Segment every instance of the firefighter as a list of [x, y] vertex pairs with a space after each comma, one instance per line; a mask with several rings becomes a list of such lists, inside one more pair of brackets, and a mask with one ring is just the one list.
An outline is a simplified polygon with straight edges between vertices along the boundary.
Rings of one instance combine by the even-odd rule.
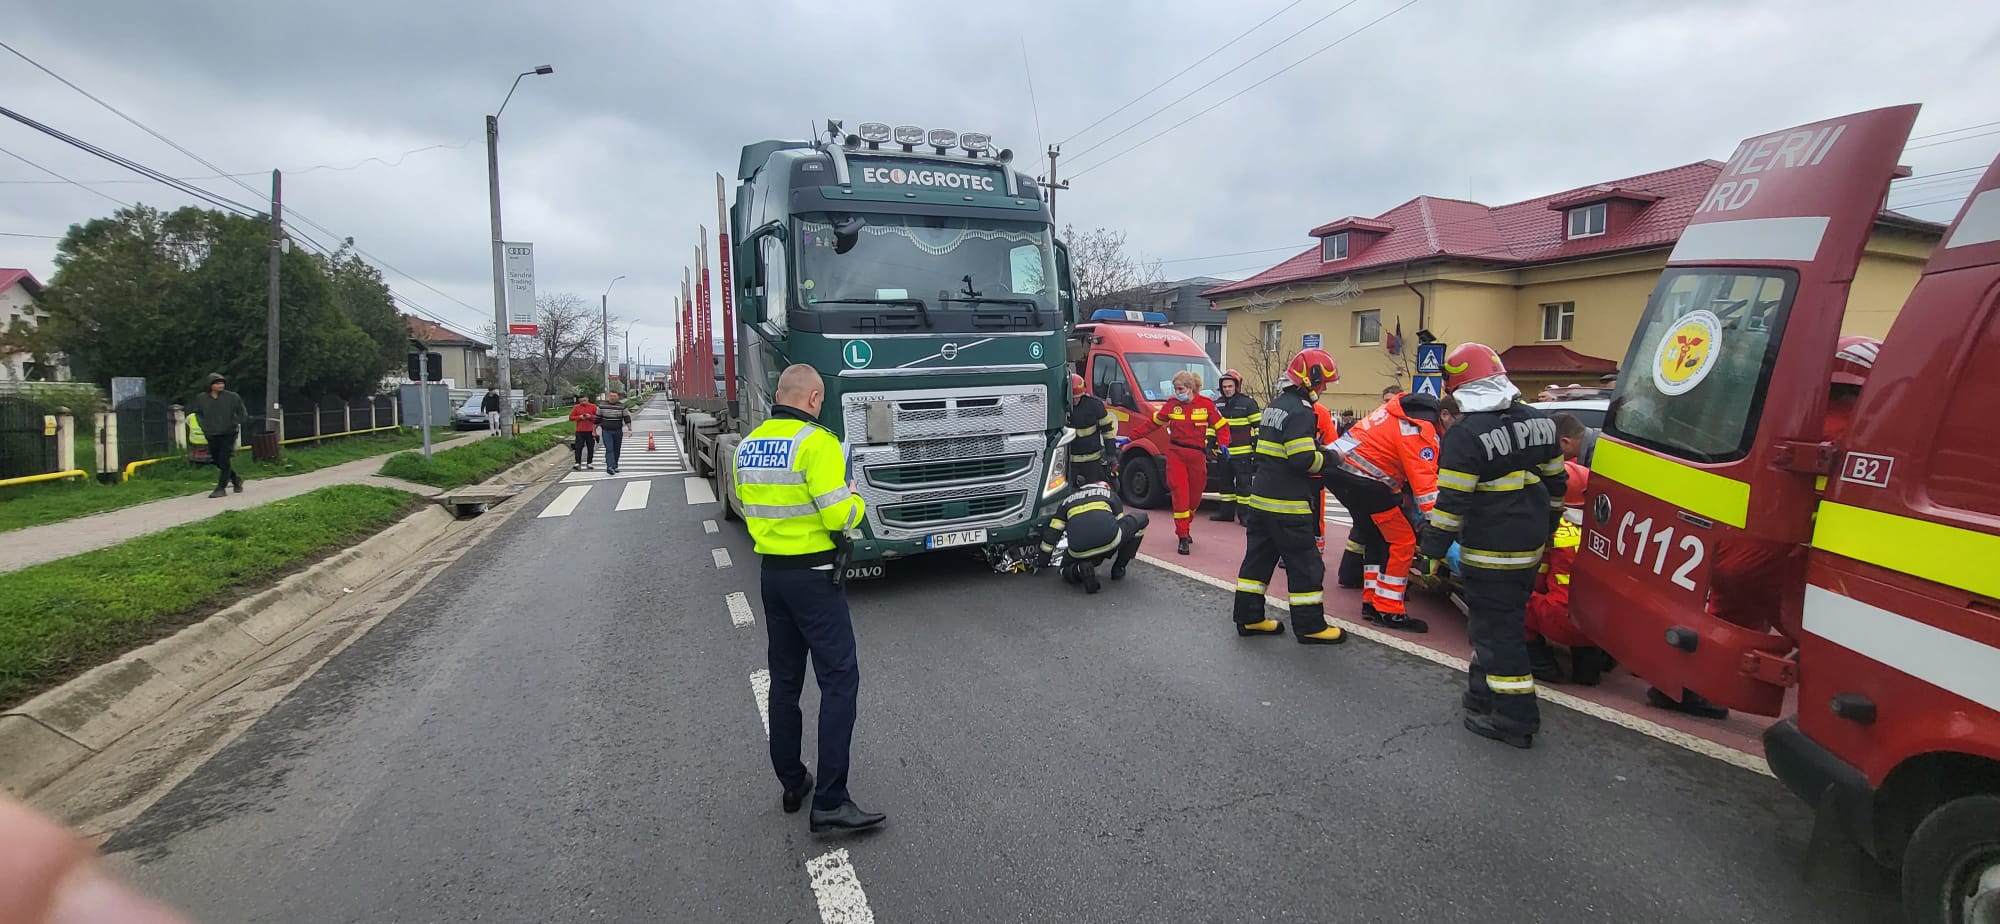
[[1243, 512], [1240, 503], [1251, 488], [1254, 462], [1253, 447], [1255, 430], [1261, 411], [1258, 401], [1242, 391], [1242, 376], [1234, 368], [1221, 373], [1218, 385], [1223, 399], [1217, 404], [1222, 426], [1228, 429], [1223, 452], [1215, 458], [1222, 471], [1223, 498], [1219, 510], [1208, 519], [1221, 522], [1242, 518]]
[[1191, 518], [1202, 501], [1206, 486], [1208, 457], [1217, 448], [1224, 445], [1219, 428], [1221, 416], [1213, 402], [1201, 393], [1202, 382], [1198, 373], [1183, 369], [1173, 376], [1174, 396], [1155, 411], [1152, 421], [1168, 430], [1167, 477], [1172, 499], [1178, 554], [1187, 555], [1191, 552]]
[[1118, 421], [1102, 400], [1086, 391], [1084, 378], [1073, 373], [1070, 377], [1073, 403], [1067, 422], [1076, 435], [1069, 446], [1070, 478], [1073, 484], [1085, 485], [1108, 480], [1114, 475], [1113, 456], [1106, 456], [1106, 441], [1115, 438]]
[[1148, 519], [1144, 513], [1136, 511], [1126, 512], [1116, 493], [1106, 481], [1085, 484], [1066, 498], [1057, 514], [1044, 529], [1040, 548], [1044, 567], [1054, 551], [1057, 541], [1066, 535], [1068, 539], [1068, 560], [1061, 571], [1065, 582], [1081, 586], [1086, 593], [1095, 595], [1100, 589], [1094, 566], [1112, 557], [1111, 580], [1122, 580], [1129, 564], [1136, 555], [1143, 540]]
[[1389, 400], [1357, 424], [1334, 445], [1341, 457], [1340, 466], [1328, 477], [1329, 486], [1354, 520], [1350, 536], [1358, 538], [1364, 548], [1362, 614], [1366, 619], [1390, 629], [1419, 633], [1428, 632], [1427, 622], [1407, 615], [1405, 600], [1409, 575], [1415, 557], [1417, 537], [1402, 502], [1407, 492], [1420, 512], [1427, 513], [1437, 502], [1439, 404], [1435, 398], [1418, 394], [1403, 394]]
[[1566, 477], [1555, 423], [1544, 413], [1522, 402], [1497, 353], [1483, 343], [1467, 342], [1454, 349], [1445, 359], [1446, 382], [1463, 415], [1440, 442], [1439, 499], [1429, 513], [1420, 548], [1428, 559], [1443, 558], [1455, 540], [1461, 543], [1459, 558], [1473, 656], [1469, 666], [1464, 725], [1473, 732], [1518, 748], [1529, 748], [1539, 727], [1539, 711], [1525, 637], [1525, 607], [1534, 587], [1543, 550], [1561, 517]]
[[1245, 555], [1239, 570], [1233, 613], [1238, 635], [1282, 634], [1285, 625], [1264, 613], [1264, 595], [1278, 561], [1285, 561], [1289, 609], [1296, 640], [1306, 644], [1338, 644], [1347, 640], [1344, 631], [1325, 622], [1323, 607], [1324, 560], [1314, 549], [1311, 494], [1320, 489], [1314, 478], [1327, 464], [1329, 454], [1317, 439], [1317, 416], [1312, 409], [1321, 390], [1339, 379], [1334, 359], [1322, 349], [1310, 348], [1301, 351], [1286, 365], [1286, 388], [1261, 412], [1256, 444], [1259, 459], [1250, 496], [1242, 502], [1250, 508]]

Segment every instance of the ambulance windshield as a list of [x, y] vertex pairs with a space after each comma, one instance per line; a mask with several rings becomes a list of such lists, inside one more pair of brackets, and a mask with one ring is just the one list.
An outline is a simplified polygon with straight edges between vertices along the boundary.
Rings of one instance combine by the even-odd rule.
[[1140, 390], [1149, 401], [1161, 401], [1173, 396], [1172, 378], [1181, 371], [1192, 371], [1200, 377], [1202, 384], [1201, 393], [1213, 399], [1219, 397], [1218, 384], [1219, 374], [1213, 362], [1204, 355], [1188, 356], [1165, 354], [1128, 354], [1126, 357]]
[[1669, 269], [1656, 287], [1627, 356], [1607, 421], [1608, 431], [1634, 443], [1695, 462], [1728, 462], [1748, 454], [1795, 290], [1796, 275], [1789, 270]]
[[1040, 223], [888, 214], [818, 213], [801, 216], [796, 223], [800, 306], [833, 310], [881, 310], [882, 305], [920, 300], [927, 310], [1006, 310], [1007, 306], [1053, 312], [1058, 309], [1050, 268], [1055, 265], [1048, 226]]

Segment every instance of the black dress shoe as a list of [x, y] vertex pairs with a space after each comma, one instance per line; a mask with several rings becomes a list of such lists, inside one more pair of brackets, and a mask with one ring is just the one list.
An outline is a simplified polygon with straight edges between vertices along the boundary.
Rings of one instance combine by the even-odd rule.
[[809, 830], [814, 833], [863, 831], [881, 826], [886, 820], [886, 814], [866, 812], [860, 808], [850, 799], [832, 811], [813, 808], [810, 814]]
[[815, 782], [813, 777], [808, 773], [798, 788], [784, 790], [782, 797], [782, 805], [784, 812], [789, 814], [798, 812], [805, 801], [814, 791]]

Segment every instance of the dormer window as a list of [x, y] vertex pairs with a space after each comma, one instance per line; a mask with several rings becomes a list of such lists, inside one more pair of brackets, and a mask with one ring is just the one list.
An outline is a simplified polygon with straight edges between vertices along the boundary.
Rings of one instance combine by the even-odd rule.
[[1601, 202], [1569, 209], [1567, 213], [1567, 238], [1572, 239], [1600, 236], [1606, 232], [1608, 204]]
[[1322, 238], [1322, 263], [1328, 263], [1346, 259], [1349, 254], [1349, 234], [1344, 232], [1327, 235]]

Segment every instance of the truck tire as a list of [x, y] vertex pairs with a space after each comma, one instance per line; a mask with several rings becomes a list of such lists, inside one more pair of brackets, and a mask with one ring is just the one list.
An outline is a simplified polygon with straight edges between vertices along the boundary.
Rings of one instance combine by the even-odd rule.
[[1120, 479], [1120, 491], [1129, 505], [1140, 508], [1157, 509], [1166, 507], [1170, 502], [1170, 496], [1161, 461], [1147, 453], [1140, 452], [1129, 455], [1121, 464]]
[[[725, 521], [742, 521], [734, 505], [735, 501], [734, 468], [733, 464], [716, 466], [716, 472], [713, 481], [717, 498], [722, 504], [722, 516]], [[739, 440], [733, 436], [718, 441], [716, 450], [719, 458], [733, 458]]]
[[2000, 921], [2000, 795], [1985, 794], [1960, 797], [1936, 809], [1915, 830], [1904, 853], [1902, 872], [1902, 895], [1906, 916], [1916, 924], [1958, 924], [1962, 921]]

